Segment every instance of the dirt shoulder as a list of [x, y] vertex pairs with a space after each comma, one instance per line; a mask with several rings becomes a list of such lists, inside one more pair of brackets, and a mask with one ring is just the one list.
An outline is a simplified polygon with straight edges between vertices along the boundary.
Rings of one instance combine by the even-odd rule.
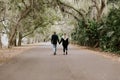
[[91, 53], [98, 55], [100, 55], [106, 58], [109, 58], [115, 61], [119, 61], [120, 63], [120, 55], [118, 54], [117, 54], [110, 52], [105, 52], [98, 48], [92, 48], [84, 46], [74, 45], [75, 46], [81, 49], [83, 49], [90, 52]]
[[23, 45], [19, 47], [14, 47], [10, 49], [4, 48], [5, 49], [0, 49], [0, 65], [7, 61], [8, 61], [12, 58], [24, 52], [25, 51], [26, 51], [37, 46], [36, 44], [30, 44], [28, 45]]

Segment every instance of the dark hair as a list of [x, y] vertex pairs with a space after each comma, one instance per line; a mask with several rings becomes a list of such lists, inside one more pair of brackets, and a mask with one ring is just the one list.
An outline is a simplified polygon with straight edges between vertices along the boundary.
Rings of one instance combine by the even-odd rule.
[[66, 35], [66, 33], [63, 34]]
[[56, 32], [53, 33], [56, 34]]

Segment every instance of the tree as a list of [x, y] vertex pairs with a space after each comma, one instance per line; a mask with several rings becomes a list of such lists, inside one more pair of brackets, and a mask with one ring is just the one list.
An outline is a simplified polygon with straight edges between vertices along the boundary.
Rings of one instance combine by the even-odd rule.
[[[28, 0], [30, 1], [26, 2], [23, 0], [20, 2], [20, 3], [24, 5], [24, 7], [22, 6], [18, 6], [19, 9], [22, 9], [20, 11], [17, 16], [19, 18], [17, 18], [15, 23], [12, 28], [12, 33], [10, 35], [9, 39], [9, 43], [8, 47], [11, 47], [13, 45], [14, 41], [16, 38], [15, 38], [17, 30], [21, 21], [22, 20], [27, 17], [27, 16], [31, 11], [31, 10], [33, 3], [32, 4], [33, 0]], [[12, 0], [14, 4], [19, 4], [15, 1], [17, 0]], [[22, 10], [23, 7], [25, 9]], [[28, 3], [28, 4], [27, 5], [27, 3]], [[11, 7], [12, 9], [12, 6]]]
[[38, 1], [34, 2], [34, 6], [36, 6], [32, 8], [32, 12], [27, 16], [27, 19], [26, 17], [23, 21], [22, 19], [20, 26], [19, 24], [19, 31], [18, 29], [19, 34], [17, 35], [19, 35], [19, 39], [18, 44], [20, 47], [22, 39], [23, 38], [32, 34], [36, 33], [37, 34], [35, 31], [40, 28], [40, 29], [44, 30], [44, 32], [40, 30], [40, 31], [44, 33], [47, 31], [43, 28], [45, 28], [49, 26], [54, 24], [54, 20], [55, 21], [59, 19], [58, 15], [56, 15], [56, 13], [52, 8], [48, 7], [48, 5], [42, 1], [41, 1], [36, 2]]

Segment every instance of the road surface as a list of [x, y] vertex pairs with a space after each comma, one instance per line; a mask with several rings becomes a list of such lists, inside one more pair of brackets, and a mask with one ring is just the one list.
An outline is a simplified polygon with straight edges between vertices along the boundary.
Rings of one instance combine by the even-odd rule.
[[57, 55], [54, 56], [50, 45], [42, 44], [38, 46], [37, 46], [34, 48], [21, 54], [14, 58], [10, 61], [0, 66], [0, 80], [120, 80], [120, 62], [114, 61], [108, 58], [95, 54], [91, 53], [90, 51], [72, 46], [69, 47], [69, 54], [67, 55], [63, 55], [62, 50], [62, 46], [58, 47]]

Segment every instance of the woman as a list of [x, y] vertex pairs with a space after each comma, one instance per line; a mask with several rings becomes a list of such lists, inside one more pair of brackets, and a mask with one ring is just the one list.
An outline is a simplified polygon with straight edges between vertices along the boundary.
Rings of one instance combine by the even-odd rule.
[[65, 56], [65, 52], [67, 56], [68, 53], [67, 51], [68, 49], [68, 47], [69, 41], [67, 36], [65, 32], [61, 39], [59, 43], [59, 44], [62, 43], [63, 47], [63, 52]]

